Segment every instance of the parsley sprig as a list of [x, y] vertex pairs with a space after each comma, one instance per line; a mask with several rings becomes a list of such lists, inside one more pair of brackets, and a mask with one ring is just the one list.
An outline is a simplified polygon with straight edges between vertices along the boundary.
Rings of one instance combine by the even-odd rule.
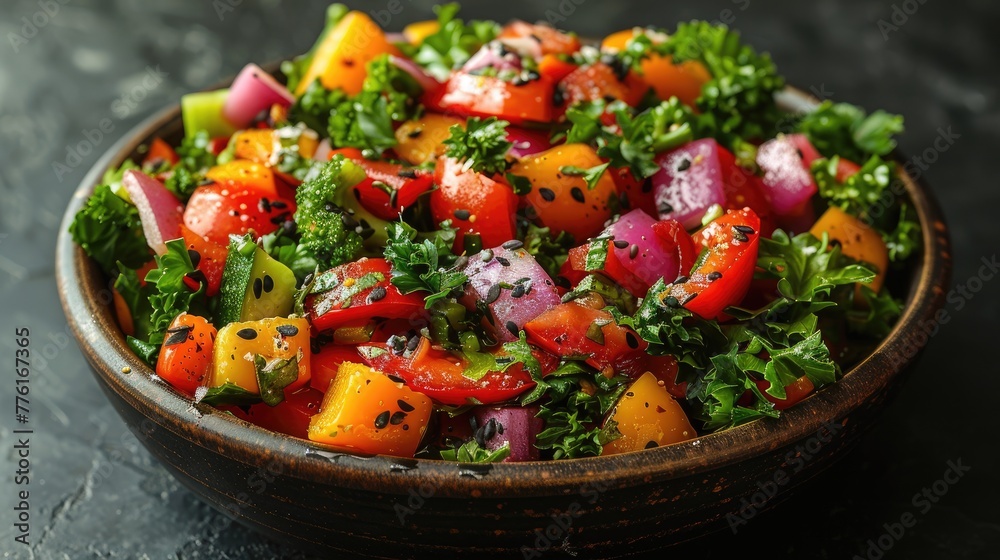
[[[405, 294], [421, 291], [429, 293], [425, 298], [425, 307], [430, 308], [438, 301], [458, 295], [467, 280], [467, 276], [455, 267], [458, 257], [451, 252], [451, 236], [434, 236], [417, 241], [418, 233], [414, 228], [402, 222], [394, 222], [388, 226], [388, 240], [384, 251], [385, 257], [393, 267], [392, 284]], [[451, 231], [448, 223], [441, 225], [444, 231]]]
[[485, 118], [472, 117], [467, 120], [466, 126], [454, 125], [450, 128], [450, 137], [444, 140], [446, 155], [466, 164], [473, 170], [480, 173], [491, 174], [504, 172], [508, 166], [507, 154], [513, 144], [507, 140], [506, 128], [509, 123], [496, 117]]

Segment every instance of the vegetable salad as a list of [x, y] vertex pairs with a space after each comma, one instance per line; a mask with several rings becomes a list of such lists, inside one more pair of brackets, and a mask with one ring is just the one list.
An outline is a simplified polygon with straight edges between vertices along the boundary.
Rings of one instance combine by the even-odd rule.
[[279, 77], [251, 64], [225, 89], [183, 96], [184, 137], [177, 144], [160, 137], [143, 147], [142, 159], [108, 171], [70, 227], [75, 241], [114, 281], [114, 309], [130, 347], [176, 390], [262, 427], [350, 452], [477, 462], [563, 459], [631, 452], [680, 442], [754, 420], [772, 418], [836, 379], [888, 333], [901, 310], [893, 281], [919, 245], [919, 226], [908, 204], [885, 196], [897, 172], [889, 156], [902, 117], [826, 100], [809, 114], [783, 114], [774, 99], [786, 84], [768, 55], [757, 52], [724, 26], [692, 21], [668, 30], [642, 27], [611, 34], [597, 45], [546, 25], [461, 20], [455, 4], [437, 7], [437, 18], [386, 34], [366, 14], [332, 5], [322, 34], [309, 52], [283, 64]]

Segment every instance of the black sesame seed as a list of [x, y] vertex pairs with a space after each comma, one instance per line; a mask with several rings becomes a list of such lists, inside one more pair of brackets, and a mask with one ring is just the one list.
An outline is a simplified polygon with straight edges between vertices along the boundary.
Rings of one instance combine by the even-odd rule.
[[624, 249], [629, 246], [629, 242], [625, 240], [616, 240], [613, 242], [615, 247], [619, 249]]
[[389, 421], [390, 425], [398, 425], [402, 423], [405, 419], [407, 415], [406, 413], [401, 411], [397, 411], [392, 414]]
[[281, 201], [273, 201], [269, 203], [272, 208], [281, 209], [286, 209], [288, 206], [285, 202]]
[[663, 202], [665, 203], [661, 203], [658, 207], [658, 211], [662, 214], [665, 214], [673, 212], [673, 207], [669, 203]]
[[240, 330], [235, 334], [239, 337], [245, 340], [254, 340], [257, 336], [257, 331], [252, 328], [245, 328]]
[[707, 279], [710, 281], [714, 281], [719, 279], [723, 276], [721, 272], [715, 271], [713, 271], [707, 275]]
[[276, 331], [283, 336], [287, 337], [291, 337], [296, 335], [299, 333], [299, 329], [295, 325], [285, 324], [276, 327]]
[[523, 242], [519, 240], [510, 240], [502, 244], [502, 248], [509, 250], [515, 250], [523, 247]]
[[468, 220], [471, 216], [471, 211], [463, 209], [458, 209], [453, 212], [454, 218], [461, 220]]
[[266, 213], [270, 213], [272, 208], [270, 202], [267, 198], [261, 198], [258, 202], [258, 209], [262, 212]]
[[369, 294], [367, 299], [369, 303], [376, 302], [382, 299], [387, 296], [387, 291], [385, 287], [381, 286], [376, 286]]
[[345, 229], [349, 230], [353, 230], [359, 226], [358, 220], [345, 213], [341, 215], [341, 220], [343, 225]]
[[742, 242], [748, 242], [749, 238], [743, 232], [734, 230], [733, 236], [735, 240]]
[[259, 277], [254, 279], [252, 289], [255, 299], [259, 299], [262, 297], [263, 285], [262, 281]]
[[630, 259], [634, 259], [638, 256], [639, 250], [639, 249], [638, 245], [634, 244], [632, 244], [629, 251], [629, 255]]
[[405, 412], [411, 412], [415, 410], [415, 407], [410, 404], [406, 401], [402, 399], [397, 400], [397, 404], [400, 409]]
[[484, 427], [483, 435], [485, 440], [489, 440], [493, 438], [496, 434], [497, 430], [497, 422], [495, 418], [490, 418]]
[[556, 276], [554, 279], [556, 286], [561, 287], [569, 290], [572, 286], [571, 282], [566, 278], [562, 276]]
[[519, 330], [516, 324], [512, 321], [507, 321], [505, 325], [506, 329], [513, 335], [517, 336], [519, 331]]
[[556, 196], [554, 191], [549, 188], [545, 187], [540, 187], [539, 192], [544, 200], [550, 202], [554, 201]]
[[679, 306], [679, 302], [676, 297], [672, 296], [669, 296], [664, 299], [664, 303], [669, 307], [675, 308]]
[[630, 348], [635, 349], [639, 347], [639, 342], [637, 338], [634, 333], [630, 332], [626, 332], [626, 342]]
[[677, 168], [677, 171], [685, 171], [690, 168], [691, 164], [691, 162], [689, 159], [685, 158], [680, 163]]
[[491, 304], [497, 300], [501, 292], [501, 288], [500, 284], [493, 284], [488, 290], [485, 302], [487, 305]]
[[625, 393], [626, 398], [627, 397], [634, 397], [635, 395], [636, 394], [632, 391], [629, 391]]
[[180, 344], [186, 341], [192, 328], [190, 327], [186, 327], [182, 330], [179, 330], [169, 333], [169, 335], [164, 342], [164, 346], [170, 346]]
[[525, 293], [525, 288], [523, 284], [517, 284], [512, 290], [510, 294], [512, 298], [518, 298], [522, 297]]
[[395, 375], [387, 374], [387, 378], [396, 383], [402, 384], [406, 383], [404, 379]]
[[755, 231], [752, 227], [744, 225], [735, 225], [734, 229], [744, 234], [751, 235], [755, 233]]
[[680, 304], [685, 305], [692, 301], [697, 295], [697, 293], [691, 293], [686, 296]]
[[188, 254], [193, 266], [197, 267], [201, 260], [201, 256], [199, 252], [193, 249], [188, 249]]
[[385, 428], [388, 424], [390, 420], [391, 415], [390, 411], [386, 410], [381, 413], [376, 417], [374, 421], [374, 425], [377, 429], [381, 429]]
[[421, 337], [417, 335], [415, 335], [407, 341], [406, 348], [407, 351], [414, 351], [420, 343]]
[[414, 129], [416, 130], [410, 131], [407, 135], [408, 137], [412, 139], [418, 138], [423, 133], [422, 129]]
[[689, 276], [679, 276], [678, 278], [674, 280], [673, 284], [681, 284], [685, 283], [689, 280]]
[[511, 266], [510, 265], [510, 261], [508, 259], [501, 257], [496, 257], [497, 262], [499, 262], [502, 266], [507, 267]]
[[585, 203], [585, 196], [582, 190], [578, 187], [572, 187], [570, 193], [573, 199], [580, 203]]
[[561, 86], [557, 86], [554, 90], [552, 99], [554, 106], [561, 106], [565, 101], [565, 94]]
[[270, 293], [274, 288], [274, 282], [273, 278], [269, 275], [265, 275], [262, 282], [263, 293]]

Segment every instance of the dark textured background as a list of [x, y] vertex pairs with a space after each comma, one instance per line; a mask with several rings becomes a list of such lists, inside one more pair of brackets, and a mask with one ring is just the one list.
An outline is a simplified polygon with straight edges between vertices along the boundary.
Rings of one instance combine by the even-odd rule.
[[[5, 558], [107, 558], [252, 559], [305, 557], [232, 524], [200, 502], [138, 448], [93, 381], [74, 342], [68, 338], [53, 279], [53, 249], [59, 221], [70, 193], [99, 154], [149, 113], [239, 70], [247, 61], [270, 62], [306, 50], [321, 27], [324, 2], [239, 1], [59, 0], [60, 12], [23, 43], [10, 40], [41, 7], [35, 0], [4, 1], [0, 10], [0, 351], [4, 361], [0, 381], [0, 550]], [[790, 82], [834, 98], [905, 114], [907, 129], [900, 146], [909, 155], [932, 150], [926, 173], [951, 223], [958, 285], [979, 275], [981, 259], [996, 256], [998, 228], [992, 218], [1000, 198], [994, 170], [1000, 127], [998, 79], [1000, 4], [992, 1], [899, 0], [898, 29], [884, 37], [876, 22], [893, 17], [893, 2], [827, 1], [774, 4], [757, 0], [661, 2], [577, 0], [506, 0], [502, 2], [467, 2], [466, 16], [536, 19], [575, 7], [560, 25], [594, 37], [636, 24], [672, 25], [678, 18], [730, 19], [756, 47], [769, 51]], [[889, 558], [992, 558], [1000, 542], [995, 409], [1000, 386], [990, 349], [995, 347], [998, 302], [996, 283], [972, 281], [972, 288], [985, 287], [971, 299], [954, 297], [947, 303], [952, 320], [934, 337], [920, 366], [878, 426], [853, 454], [776, 512], [752, 520], [736, 535], [715, 535], [682, 552], [709, 558], [765, 552], [781, 557], [851, 558], [886, 531], [882, 526], [913, 510], [912, 496], [941, 478], [949, 460], [960, 460], [972, 469], [885, 554]], [[33, 466], [31, 551], [12, 542], [13, 376], [10, 366], [14, 326], [30, 326], [36, 367], [32, 383]], [[402, 0], [404, 11], [387, 24], [392, 30], [428, 16], [431, 2]], [[80, 145], [103, 118], [115, 127], [77, 160], [67, 157], [67, 147]], [[932, 151], [941, 128], [960, 136], [946, 152]], [[150, 67], [167, 73], [151, 90], [141, 84]], [[370, 10], [384, 8], [389, 0], [350, 4]], [[67, 163], [68, 173], [57, 174], [53, 162]], [[239, 5], [219, 16], [215, 6]]]

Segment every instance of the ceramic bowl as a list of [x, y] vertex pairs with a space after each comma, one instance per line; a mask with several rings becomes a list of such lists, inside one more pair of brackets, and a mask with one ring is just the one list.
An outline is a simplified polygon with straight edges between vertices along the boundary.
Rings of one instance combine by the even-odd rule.
[[[174, 106], [142, 123], [105, 154], [83, 181], [67, 209], [57, 247], [58, 286], [65, 313], [97, 381], [123, 419], [150, 452], [185, 485], [214, 507], [270, 536], [330, 555], [343, 554], [347, 557], [420, 558], [470, 552], [477, 558], [522, 556], [527, 558], [553, 551], [576, 553], [583, 557], [611, 557], [658, 549], [727, 526], [741, 511], [741, 499], [755, 500], [763, 508], [773, 507], [841, 457], [872, 424], [912, 367], [927, 338], [922, 328], [941, 307], [951, 272], [948, 238], [942, 215], [927, 185], [904, 175], [900, 179], [923, 228], [923, 246], [902, 285], [906, 298], [905, 310], [894, 329], [873, 353], [850, 370], [841, 381], [814, 394], [775, 420], [759, 421], [679, 444], [627, 454], [553, 462], [471, 465], [429, 460], [352, 456], [256, 427], [205, 405], [197, 405], [162, 382], [127, 346], [114, 318], [108, 280], [71, 240], [66, 228], [108, 166], [117, 166], [155, 136], [176, 141], [182, 132], [179, 107]], [[780, 97], [785, 109], [801, 110], [815, 101], [791, 88]], [[761, 500], [762, 485], [781, 479], [775, 496]]]

